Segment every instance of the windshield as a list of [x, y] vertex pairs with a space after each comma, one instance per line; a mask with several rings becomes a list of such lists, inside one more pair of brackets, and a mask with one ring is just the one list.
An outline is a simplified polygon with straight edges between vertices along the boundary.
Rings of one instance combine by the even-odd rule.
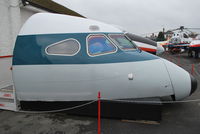
[[168, 42], [173, 43], [180, 43], [181, 41], [181, 39], [177, 37], [173, 37], [175, 38], [170, 38], [172, 39]]
[[90, 35], [88, 38], [88, 51], [90, 56], [95, 56], [113, 53], [117, 51], [117, 49], [115, 45], [103, 35]]
[[112, 34], [108, 36], [112, 39], [112, 40], [114, 43], [118, 45], [120, 49], [125, 50], [135, 50], [136, 48], [135, 44], [131, 41], [127, 39], [124, 35], [120, 34]]

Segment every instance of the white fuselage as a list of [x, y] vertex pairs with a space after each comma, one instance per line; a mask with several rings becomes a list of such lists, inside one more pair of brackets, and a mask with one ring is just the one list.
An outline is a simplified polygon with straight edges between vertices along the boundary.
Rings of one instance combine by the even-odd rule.
[[[36, 101], [72, 101], [91, 100], [96, 99], [98, 91], [101, 91], [103, 98], [113, 99], [132, 98], [159, 97], [173, 95], [175, 86], [177, 86], [177, 83], [172, 83], [171, 81], [167, 70], [161, 58], [156, 60], [139, 62], [134, 62], [109, 64], [69, 65], [35, 65], [27, 67], [28, 66], [15, 66], [13, 72], [14, 72], [15, 86], [17, 90], [17, 95], [19, 100]], [[189, 90], [185, 90], [190, 88], [189, 75], [186, 79], [182, 79], [178, 84], [182, 85], [181, 89], [177, 88], [180, 90], [184, 90], [188, 91], [179, 97], [181, 98], [185, 96], [185, 95], [189, 95]], [[186, 75], [182, 69], [181, 72], [176, 72], [180, 77]], [[128, 74], [133, 74], [133, 80], [128, 80]], [[178, 82], [173, 75], [171, 79], [173, 79]]]
[[[170, 62], [158, 57], [139, 50], [131, 45], [129, 40], [125, 38], [122, 31], [112, 26], [96, 21], [75, 17], [53, 14], [36, 14], [27, 21], [20, 32], [15, 45], [13, 61], [13, 78], [16, 91], [16, 96], [19, 101], [84, 101], [97, 99], [97, 92], [101, 90], [102, 98], [111, 99], [123, 99], [156, 97], [175, 96], [176, 101], [191, 95], [191, 78], [188, 72]], [[59, 54], [53, 54], [47, 53], [47, 49], [52, 46], [57, 46], [56, 51], [63, 50], [57, 47], [60, 45], [66, 45], [64, 41], [70, 41], [66, 51], [75, 49], [79, 47], [76, 52], [71, 55]], [[105, 45], [103, 47], [111, 46], [112, 51], [106, 50], [108, 53], [93, 54], [92, 52], [98, 49], [99, 44]], [[93, 48], [88, 45], [93, 44], [98, 46]], [[70, 48], [70, 46], [77, 44], [75, 47]], [[95, 44], [93, 39], [97, 42]], [[105, 39], [106, 41], [102, 43]]]

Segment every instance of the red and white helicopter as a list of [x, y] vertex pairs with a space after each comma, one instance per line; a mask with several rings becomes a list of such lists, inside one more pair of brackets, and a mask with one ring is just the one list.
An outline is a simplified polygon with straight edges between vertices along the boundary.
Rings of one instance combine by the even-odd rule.
[[170, 30], [169, 30], [165, 33], [170, 32], [174, 33], [172, 34], [170, 39], [168, 40], [168, 44], [164, 46], [168, 48], [171, 53], [178, 53], [185, 50], [185, 51], [189, 49], [188, 48], [191, 46], [191, 42], [194, 47], [194, 43], [197, 43], [195, 42], [192, 43], [192, 41], [193, 41], [198, 34], [197, 33], [192, 31], [192, 30], [197, 29], [199, 28], [184, 28], [186, 27], [182, 26], [181, 27], [176, 29]]

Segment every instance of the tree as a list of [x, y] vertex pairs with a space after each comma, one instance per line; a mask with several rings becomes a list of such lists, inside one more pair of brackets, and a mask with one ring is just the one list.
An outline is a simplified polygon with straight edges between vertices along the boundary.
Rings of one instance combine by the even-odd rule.
[[164, 33], [163, 32], [159, 32], [158, 36], [156, 40], [159, 41], [164, 41], [165, 40]]

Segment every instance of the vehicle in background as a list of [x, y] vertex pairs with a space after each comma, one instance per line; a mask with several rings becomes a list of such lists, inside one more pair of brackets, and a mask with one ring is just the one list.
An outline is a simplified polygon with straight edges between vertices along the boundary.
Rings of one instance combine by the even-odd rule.
[[189, 46], [188, 52], [188, 56], [192, 57], [195, 56], [195, 58], [199, 58], [200, 46], [200, 35], [199, 35], [192, 41], [191, 42]]

